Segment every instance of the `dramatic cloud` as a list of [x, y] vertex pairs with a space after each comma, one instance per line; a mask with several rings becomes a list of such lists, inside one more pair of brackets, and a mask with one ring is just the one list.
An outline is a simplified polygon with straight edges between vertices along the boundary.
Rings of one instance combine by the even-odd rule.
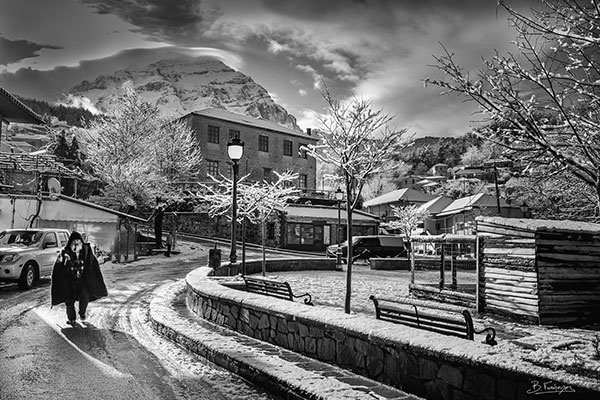
[[201, 1], [195, 0], [179, 0], [175, 1], [155, 0], [132, 0], [128, 1], [114, 0], [82, 0], [83, 3], [88, 5], [99, 14], [108, 14], [115, 15], [134, 26], [134, 30], [157, 40], [173, 44], [188, 45], [197, 44], [203, 32], [205, 32], [222, 13], [218, 7], [212, 7], [207, 10], [203, 10]]
[[38, 44], [25, 40], [17, 40], [15, 41], [0, 37], [0, 65], [8, 65], [20, 61], [24, 59], [38, 56], [38, 51], [45, 49], [62, 49], [62, 47]]

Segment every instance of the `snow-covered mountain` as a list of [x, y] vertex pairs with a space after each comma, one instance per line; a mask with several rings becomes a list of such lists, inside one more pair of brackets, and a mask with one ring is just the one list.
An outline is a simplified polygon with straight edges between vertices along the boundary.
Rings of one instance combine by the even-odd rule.
[[117, 71], [110, 75], [102, 75], [91, 81], [84, 80], [69, 90], [69, 98], [62, 99], [62, 103], [79, 105], [87, 102], [86, 98], [102, 113], [110, 109], [110, 97], [127, 81], [131, 81], [137, 92], [144, 100], [157, 105], [164, 116], [175, 117], [208, 107], [218, 108], [257, 118], [262, 118], [293, 129], [301, 130], [297, 125], [295, 117], [290, 114], [281, 106], [275, 103], [266, 90], [255, 82], [252, 78], [232, 69], [220, 61], [209, 58], [180, 57], [176, 59], [167, 59], [143, 65], [134, 65]]

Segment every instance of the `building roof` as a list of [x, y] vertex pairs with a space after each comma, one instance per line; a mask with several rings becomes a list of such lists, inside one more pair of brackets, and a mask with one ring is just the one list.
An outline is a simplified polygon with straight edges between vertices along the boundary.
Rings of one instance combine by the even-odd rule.
[[80, 178], [83, 176], [81, 172], [76, 170], [71, 170], [67, 168], [61, 163], [57, 162], [55, 156], [46, 154], [34, 155], [23, 153], [16, 153], [0, 152], [0, 169], [11, 169], [28, 172], [32, 173], [38, 171], [45, 174], [58, 175], [71, 178]]
[[405, 188], [401, 189], [395, 190], [382, 195], [364, 202], [363, 205], [365, 207], [370, 207], [384, 204], [388, 204], [395, 203], [402, 200], [403, 201], [411, 203], [416, 202], [420, 203], [422, 202], [426, 202], [436, 197], [435, 196], [424, 193], [420, 191], [409, 188]]
[[435, 215], [439, 213], [449, 206], [453, 201], [452, 199], [444, 196], [439, 196], [418, 207], [421, 209], [429, 211], [430, 215]]
[[9, 123], [15, 122], [20, 123], [45, 124], [41, 117], [36, 113], [20, 101], [13, 95], [0, 86], [0, 119]]
[[568, 220], [555, 220], [533, 219], [510, 218], [500, 217], [485, 217], [481, 216], [476, 218], [477, 223], [483, 223], [530, 231], [534, 232], [539, 231], [575, 232], [580, 233], [600, 234], [600, 224]]
[[107, 208], [99, 205], [82, 200], [63, 195], [58, 195], [59, 199], [85, 207], [121, 217], [122, 218], [127, 218], [133, 222], [142, 223], [147, 223], [148, 221], [139, 217]]
[[[308, 219], [321, 220], [325, 219], [330, 220], [337, 220], [338, 216], [338, 208], [329, 206], [319, 206], [303, 205], [289, 204], [286, 209], [288, 219], [301, 218]], [[352, 220], [358, 222], [372, 222], [374, 223], [379, 221], [378, 217], [372, 214], [363, 211], [355, 210], [352, 215]], [[346, 219], [346, 214], [344, 209], [341, 209], [340, 218], [344, 222]]]
[[[465, 197], [455, 200], [442, 211], [436, 215], [437, 217], [453, 215], [465, 211], [469, 211], [476, 207], [479, 208], [491, 207], [496, 208], [497, 204], [496, 196], [480, 193], [475, 195]], [[508, 204], [504, 199], [500, 198], [500, 208], [518, 207], [513, 205]]]
[[252, 127], [301, 137], [307, 140], [317, 141], [318, 137], [311, 136], [301, 131], [298, 131], [275, 123], [264, 119], [260, 119], [220, 109], [212, 108], [207, 108], [196, 111], [194, 111], [186, 115], [197, 115], [235, 123]]

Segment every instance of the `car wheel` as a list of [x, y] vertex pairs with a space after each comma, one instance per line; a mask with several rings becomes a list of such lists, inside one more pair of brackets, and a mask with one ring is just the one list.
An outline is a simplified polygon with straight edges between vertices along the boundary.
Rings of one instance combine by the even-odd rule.
[[24, 290], [31, 289], [35, 280], [36, 273], [33, 264], [27, 263], [23, 268], [20, 278], [18, 282], [19, 289]]

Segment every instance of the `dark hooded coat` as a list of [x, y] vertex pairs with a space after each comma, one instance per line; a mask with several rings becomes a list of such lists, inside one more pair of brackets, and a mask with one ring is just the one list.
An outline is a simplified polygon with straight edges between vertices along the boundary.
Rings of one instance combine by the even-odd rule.
[[[54, 265], [52, 273], [51, 290], [51, 304], [56, 305], [60, 304], [73, 297], [77, 300], [73, 275], [69, 273], [69, 262], [65, 261], [64, 254], [68, 254], [73, 261], [76, 258], [70, 247], [73, 240], [78, 239], [83, 242], [82, 236], [77, 232], [73, 232], [70, 236], [66, 246], [61, 253]], [[107, 289], [104, 282], [100, 267], [91, 247], [88, 243], [83, 243], [83, 247], [80, 254], [83, 261], [84, 270], [81, 281], [89, 295], [89, 301], [91, 302], [107, 295]]]

